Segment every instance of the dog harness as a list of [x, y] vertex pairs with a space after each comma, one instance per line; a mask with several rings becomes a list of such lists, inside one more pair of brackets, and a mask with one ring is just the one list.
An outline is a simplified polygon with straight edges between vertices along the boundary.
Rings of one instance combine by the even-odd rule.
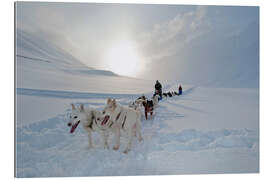
[[121, 114], [121, 110], [117, 116], [115, 121], [117, 121], [119, 118]]
[[124, 120], [122, 124], [122, 128], [123, 128], [126, 120], [126, 116], [125, 114]]
[[89, 128], [92, 129], [93, 123], [93, 119], [89, 125]]
[[[122, 127], [123, 129], [126, 121], [126, 114], [124, 117], [124, 120], [122, 124]], [[117, 116], [115, 121], [116, 121], [120, 118], [121, 112], [122, 111], [120, 111]], [[112, 122], [109, 127], [111, 127], [113, 123], [114, 122]]]
[[111, 125], [110, 123], [109, 128], [113, 125], [113, 121], [111, 121]]

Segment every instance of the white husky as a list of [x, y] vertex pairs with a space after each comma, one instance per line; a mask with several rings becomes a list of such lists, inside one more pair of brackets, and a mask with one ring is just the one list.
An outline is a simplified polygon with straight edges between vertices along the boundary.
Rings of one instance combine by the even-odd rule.
[[[112, 130], [112, 131], [115, 135], [115, 144], [113, 148], [114, 150], [118, 150], [120, 146], [120, 130], [123, 130], [127, 132], [128, 136], [128, 141], [126, 149], [125, 148], [124, 153], [128, 153], [131, 149], [131, 145], [133, 137], [133, 136], [137, 136], [139, 141], [142, 141], [141, 130], [141, 115], [140, 111], [118, 105], [115, 100], [114, 98], [113, 100], [109, 98], [107, 101], [106, 107], [104, 109], [102, 113], [104, 116], [104, 121], [108, 121], [109, 122], [104, 122], [102, 126], [104, 127], [105, 126]], [[109, 124], [114, 123], [111, 125]], [[107, 126], [112, 126], [110, 127]]]
[[105, 126], [104, 128], [103, 125], [105, 122], [103, 118], [102, 120], [102, 116], [101, 112], [94, 109], [85, 109], [83, 105], [81, 103], [80, 107], [76, 108], [74, 104], [72, 104], [72, 111], [69, 118], [68, 126], [71, 126], [70, 133], [73, 133], [79, 124], [80, 123], [82, 123], [83, 127], [87, 132], [88, 134], [89, 148], [93, 148], [92, 133], [94, 131], [98, 132], [103, 137], [104, 147], [104, 148], [109, 149], [108, 143], [108, 139], [109, 133], [108, 135], [108, 130]]

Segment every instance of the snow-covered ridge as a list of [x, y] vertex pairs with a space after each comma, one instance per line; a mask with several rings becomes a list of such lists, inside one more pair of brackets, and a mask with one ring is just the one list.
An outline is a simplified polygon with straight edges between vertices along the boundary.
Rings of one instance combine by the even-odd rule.
[[28, 32], [28, 31], [17, 28], [16, 31], [16, 55], [18, 55], [31, 58], [40, 59], [45, 59], [50, 60], [54, 63], [67, 64], [75, 66], [85, 66], [65, 50], [58, 47], [54, 44], [48, 40], [43, 38], [42, 34], [38, 34], [34, 32]]
[[[78, 60], [65, 50], [59, 47], [53, 43], [48, 40], [43, 38], [42, 34], [38, 34], [34, 32], [29, 32], [16, 28], [16, 52], [17, 68], [35, 68], [39, 67], [39, 71], [42, 67], [44, 72], [45, 70], [49, 71], [53, 70], [58, 71], [62, 71], [66, 73], [73, 74], [78, 74], [86, 76], [87, 75], [116, 76], [118, 75], [110, 71], [104, 70], [100, 70], [85, 66], [85, 65]], [[35, 72], [37, 76], [39, 72]], [[47, 62], [49, 64], [43, 64]], [[48, 71], [48, 76], [50, 73]]]
[[23, 59], [35, 61], [40, 61], [44, 62], [51, 63], [51, 61], [44, 59], [37, 58], [29, 57], [21, 55], [15, 55], [18, 57], [25, 58]]

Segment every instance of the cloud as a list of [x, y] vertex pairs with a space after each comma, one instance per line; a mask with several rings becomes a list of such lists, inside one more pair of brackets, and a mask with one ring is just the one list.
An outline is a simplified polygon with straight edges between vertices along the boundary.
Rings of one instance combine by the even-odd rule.
[[161, 59], [163, 57], [169, 56], [174, 54], [178, 50], [186, 44], [192, 40], [201, 36], [210, 30], [210, 23], [208, 22], [206, 17], [207, 13], [207, 6], [198, 6], [195, 10], [180, 14], [178, 14], [173, 18], [165, 22], [158, 24], [154, 25], [151, 31], [141, 33], [138, 38], [141, 44], [141, 48], [144, 53], [144, 56], [149, 60]]
[[89, 66], [96, 68], [105, 68], [102, 59], [107, 47], [112, 45], [115, 38], [116, 40], [118, 34], [123, 35], [123, 27], [129, 27], [129, 23], [125, 22], [121, 24], [122, 15], [121, 11], [117, 11], [117, 7], [119, 7], [108, 4], [78, 3], [70, 3], [22, 2], [18, 2], [16, 10], [17, 18], [17, 28], [49, 41], [59, 47], [72, 54], [77, 59]]
[[[138, 50], [146, 61], [150, 61], [163, 58], [175, 54], [175, 52], [184, 47], [186, 43], [204, 34], [205, 30], [209, 29], [206, 22], [207, 6], [198, 6], [189, 11], [185, 11], [177, 14], [172, 18], [162, 22], [159, 20], [154, 24], [150, 30], [146, 31], [143, 29], [147, 26], [142, 18], [137, 16], [137, 21], [142, 22], [142, 27], [134, 29], [134, 25], [136, 21], [132, 21], [133, 18], [123, 21], [123, 13], [117, 11], [117, 7], [113, 6], [96, 6], [92, 4], [82, 4], [56, 3], [23, 3], [18, 3], [17, 13], [18, 21], [17, 27], [32, 33], [39, 34], [46, 39], [71, 53], [75, 57], [90, 66], [102, 68], [102, 60], [104, 51], [118, 39], [124, 36], [123, 34], [128, 33], [127, 37], [137, 40]], [[151, 13], [142, 12], [146, 15], [147, 13], [152, 19], [156, 18]], [[131, 36], [128, 32], [131, 27], [133, 27], [134, 32]], [[161, 8], [160, 11], [167, 9]], [[132, 14], [126, 14], [131, 17]]]

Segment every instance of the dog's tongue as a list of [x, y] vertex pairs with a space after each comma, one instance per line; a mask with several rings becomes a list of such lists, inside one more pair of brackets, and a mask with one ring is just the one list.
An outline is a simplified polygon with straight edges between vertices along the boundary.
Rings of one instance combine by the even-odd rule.
[[70, 133], [73, 133], [77, 127], [80, 122], [79, 120], [78, 122], [71, 127]]
[[110, 117], [111, 116], [107, 115], [104, 117], [104, 119], [101, 123], [102, 126], [106, 124]]

